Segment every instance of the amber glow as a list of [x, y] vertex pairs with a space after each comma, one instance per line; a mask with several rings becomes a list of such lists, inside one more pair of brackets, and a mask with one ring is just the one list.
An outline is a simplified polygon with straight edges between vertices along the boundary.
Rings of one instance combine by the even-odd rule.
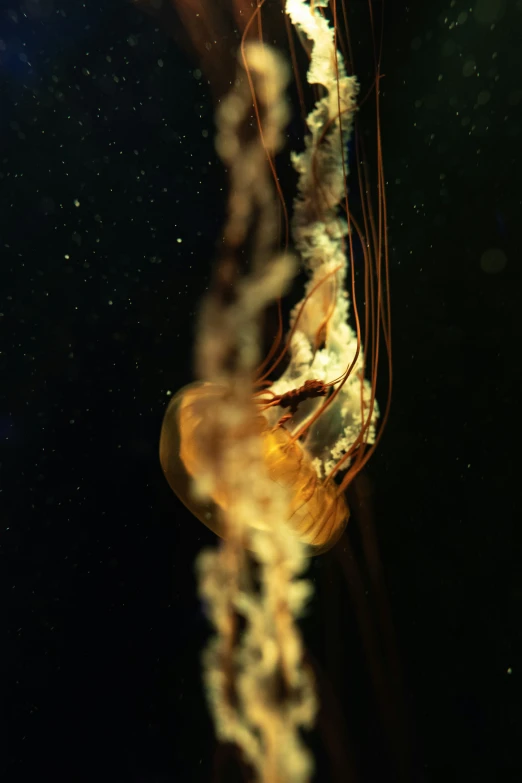
[[[366, 464], [377, 445], [389, 414], [392, 378], [390, 306], [385, 188], [380, 121], [380, 43], [376, 40], [372, 4], [369, 0], [367, 22], [373, 33], [374, 80], [360, 95], [359, 103], [373, 101], [373, 149], [367, 148], [357, 127], [355, 137], [355, 166], [348, 177], [346, 160], [342, 159], [346, 185], [342, 209], [349, 229], [344, 248], [349, 260], [348, 289], [352, 304], [351, 322], [357, 336], [357, 351], [342, 373], [325, 381], [323, 393], [316, 395], [295, 389], [293, 405], [270, 389], [285, 361], [292, 335], [298, 326], [313, 334], [314, 351], [319, 349], [327, 337], [337, 291], [337, 277], [330, 271], [307, 295], [286, 337], [279, 306], [279, 323], [271, 348], [252, 382], [258, 414], [252, 417], [251, 429], [261, 437], [266, 468], [271, 479], [287, 489], [291, 497], [288, 524], [310, 548], [312, 555], [327, 550], [337, 541], [350, 517], [343, 491]], [[223, 73], [223, 31], [240, 29], [239, 49], [249, 40], [272, 40], [272, 30], [278, 31], [280, 41], [285, 41], [303, 118], [316, 97], [315, 90], [307, 86], [301, 63], [308, 55], [308, 41], [291, 30], [278, 0], [216, 2], [212, 0], [178, 0], [174, 4], [211, 83], [213, 79], [218, 93]], [[199, 475], [218, 432], [210, 432], [206, 424], [206, 410], [227, 390], [208, 382], [187, 386], [174, 396], [165, 414], [160, 441], [160, 463], [172, 489], [195, 516], [220, 536], [222, 532], [218, 510], [228, 508], [226, 487], [212, 489], [211, 500], [201, 501], [191, 495], [191, 477]], [[321, 477], [313, 463], [322, 446], [317, 444], [323, 430], [330, 436], [336, 420], [335, 404], [340, 391], [356, 371], [360, 376], [360, 432], [351, 445]], [[350, 35], [348, 0], [320, 10], [329, 18], [335, 30], [336, 43], [352, 73], [357, 71]], [[290, 243], [290, 202], [281, 188], [276, 161], [267, 153], [281, 214], [281, 245], [286, 248]], [[377, 431], [370, 437], [377, 408], [376, 387], [384, 363], [388, 381]], [[263, 144], [263, 129], [252, 84], [253, 115]], [[372, 389], [369, 397], [363, 393], [365, 375]], [[360, 356], [364, 354], [364, 368], [355, 369]], [[324, 187], [318, 176], [314, 184], [321, 193]], [[316, 452], [309, 450], [309, 441], [314, 440]], [[357, 203], [356, 215], [351, 203]], [[227, 240], [234, 250], [234, 240]]]
[[[263, 454], [268, 474], [272, 480], [289, 491], [290, 501], [288, 524], [309, 547], [312, 554], [318, 554], [330, 548], [338, 540], [350, 515], [343, 496], [332, 481], [321, 483], [307, 454], [298, 441], [294, 441], [284, 426], [271, 427], [262, 414], [252, 419], [252, 434], [257, 434], [262, 440]], [[214, 384], [196, 383], [186, 387], [174, 396], [165, 415], [160, 438], [160, 461], [169, 485], [191, 512], [217, 535], [224, 535], [217, 507], [226, 511], [230, 503], [225, 487], [219, 487], [211, 494], [212, 500], [198, 501], [191, 492], [191, 478], [203, 472], [205, 462], [212, 448], [212, 435], [209, 431], [207, 417], [208, 410], [220, 396], [226, 395], [227, 390]], [[258, 525], [263, 526], [263, 520], [259, 520]]]

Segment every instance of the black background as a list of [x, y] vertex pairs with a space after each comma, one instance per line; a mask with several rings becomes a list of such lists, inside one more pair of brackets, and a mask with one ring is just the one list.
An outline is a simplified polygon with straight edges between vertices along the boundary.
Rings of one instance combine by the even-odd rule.
[[[2, 518], [3, 634], [4, 780], [207, 781], [218, 777], [213, 735], [200, 684], [199, 655], [209, 633], [192, 574], [195, 555], [214, 537], [185, 511], [163, 480], [157, 457], [158, 433], [169, 394], [192, 380], [192, 346], [197, 304], [208, 283], [225, 206], [226, 179], [213, 150], [213, 109], [208, 88], [194, 61], [151, 18], [126, 3], [100, 4], [27, 0], [0, 11], [0, 185]], [[392, 412], [383, 441], [367, 470], [387, 588], [397, 634], [412, 747], [410, 780], [518, 781], [522, 772], [520, 707], [522, 583], [519, 528], [520, 240], [522, 2], [518, 0], [433, 1], [385, 5], [382, 126], [388, 196], [395, 381]], [[372, 714], [363, 694], [337, 684], [361, 780], [396, 779], [384, 756], [374, 761]], [[320, 600], [336, 602], [342, 644], [357, 646], [357, 632], [344, 620], [346, 593], [331, 554], [313, 561], [310, 572], [319, 592], [303, 625], [310, 649], [321, 656]], [[347, 768], [336, 766], [320, 748], [317, 780], [352, 780]], [[356, 654], [337, 661], [347, 682], [359, 682]], [[490, 248], [503, 252], [506, 266], [493, 274], [481, 259]], [[364, 3], [357, 3], [355, 19], [363, 18]]]

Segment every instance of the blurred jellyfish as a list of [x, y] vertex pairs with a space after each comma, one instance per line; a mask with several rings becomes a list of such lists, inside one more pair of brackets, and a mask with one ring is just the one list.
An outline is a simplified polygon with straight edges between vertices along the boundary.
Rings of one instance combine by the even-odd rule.
[[[217, 633], [204, 655], [204, 676], [218, 738], [238, 744], [260, 781], [309, 781], [314, 764], [302, 741], [301, 728], [311, 728], [317, 712], [314, 677], [304, 657], [297, 621], [311, 594], [311, 584], [302, 577], [306, 556], [331, 549], [343, 532], [350, 514], [344, 492], [373, 454], [388, 413], [392, 377], [386, 210], [379, 118], [379, 54], [376, 48], [374, 89], [376, 181], [372, 186], [359, 137], [355, 142], [354, 196], [348, 185], [348, 143], [354, 127], [358, 105], [358, 83], [345, 64], [352, 61], [348, 29], [338, 23], [337, 6], [327, 0], [287, 0], [283, 10], [274, 2], [235, 0], [225, 3], [178, 0], [175, 5], [218, 96], [216, 148], [230, 176], [228, 212], [212, 288], [201, 305], [195, 352], [196, 383], [182, 389], [172, 399], [165, 414], [160, 439], [160, 461], [168, 483], [193, 514], [225, 540], [222, 548], [201, 554], [198, 563], [200, 591]], [[302, 147], [290, 156], [298, 180], [293, 206], [287, 206], [275, 159], [284, 145], [289, 112], [285, 93], [289, 74], [285, 62], [271, 45], [282, 21], [303, 118]], [[302, 299], [291, 311], [288, 332], [283, 327], [280, 301], [291, 285], [297, 266], [308, 275]], [[279, 325], [266, 356], [262, 356], [262, 327], [266, 309], [278, 302]], [[241, 32], [236, 76], [228, 73], [223, 56], [235, 29]], [[380, 422], [376, 388], [383, 362], [388, 371], [388, 390]], [[310, 88], [305, 88], [301, 74], [303, 65]]]

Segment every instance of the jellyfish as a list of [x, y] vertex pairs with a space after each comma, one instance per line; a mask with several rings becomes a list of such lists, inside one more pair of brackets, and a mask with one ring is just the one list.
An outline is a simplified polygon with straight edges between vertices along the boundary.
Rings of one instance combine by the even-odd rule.
[[[294, 74], [304, 104], [303, 90], [293, 35], [299, 41], [308, 60], [307, 80], [317, 98], [304, 119], [304, 150], [293, 152], [290, 159], [297, 176], [297, 190], [291, 211], [280, 186], [275, 163], [280, 141], [271, 147], [267, 137], [267, 119], [260, 116], [261, 97], [256, 94], [251, 69], [245, 59], [245, 47], [251, 41], [262, 41], [273, 20], [274, 3], [258, 1], [253, 8], [250, 3], [234, 2], [230, 17], [242, 31], [239, 56], [251, 95], [250, 110], [241, 121], [255, 121], [262, 159], [251, 161], [251, 171], [267, 163], [280, 201], [283, 244], [291, 242], [301, 268], [308, 276], [302, 300], [293, 308], [286, 335], [281, 320], [269, 352], [251, 372], [252, 416], [246, 427], [259, 439], [267, 472], [273, 482], [285, 488], [289, 498], [287, 524], [306, 546], [308, 554], [319, 554], [331, 548], [341, 536], [350, 516], [345, 490], [368, 461], [377, 444], [388, 415], [392, 378], [386, 206], [379, 122], [379, 54], [375, 53], [374, 115], [377, 122], [375, 148], [377, 183], [371, 186], [363, 147], [356, 136], [356, 170], [348, 181], [348, 143], [351, 139], [358, 109], [359, 91], [356, 77], [347, 73], [346, 61], [353, 67], [348, 34], [338, 23], [335, 3], [288, 0], [285, 9]], [[206, 365], [201, 371], [202, 379], [173, 395], [164, 417], [160, 440], [160, 462], [170, 487], [194, 515], [218, 535], [226, 538], [222, 513], [230, 503], [229, 487], [215, 482], [207, 492], [195, 491], [198, 478], [205, 474], [212, 449], [208, 414], [227, 394], [226, 372], [211, 373]], [[253, 203], [227, 224], [220, 267], [221, 286], [229, 286], [229, 295], [234, 296], [234, 256], [250, 238], [252, 216], [247, 211], [261, 208]], [[214, 4], [196, 4], [184, 1], [178, 8], [205, 65], [209, 61], [209, 48], [204, 40], [217, 12]], [[227, 147], [226, 132], [218, 120], [217, 148], [225, 164], [231, 168], [238, 146]], [[255, 252], [262, 257], [276, 220], [271, 214], [257, 230]], [[387, 367], [388, 387], [381, 417], [375, 391], [383, 363]], [[248, 201], [249, 182], [230, 183], [234, 199]], [[217, 354], [224, 349], [218, 343], [219, 327], [212, 339], [212, 350]], [[222, 27], [227, 16], [220, 14]]]
[[[379, 121], [380, 54], [376, 46], [373, 89], [360, 99], [348, 34], [338, 22], [336, 4], [327, 0], [287, 0], [283, 6], [268, 0], [231, 0], [227, 3], [178, 0], [176, 8], [211, 79], [216, 74], [216, 147], [230, 178], [228, 210], [212, 284], [200, 307], [195, 348], [196, 381], [175, 394], [167, 407], [160, 434], [160, 462], [169, 485], [194, 515], [223, 539], [222, 545], [197, 557], [199, 591], [216, 632], [203, 656], [204, 680], [218, 738], [239, 746], [259, 781], [303, 783], [311, 778], [313, 763], [300, 732], [313, 726], [318, 708], [314, 673], [307, 663], [297, 621], [312, 593], [312, 583], [302, 576], [309, 556], [325, 552], [339, 540], [351, 514], [344, 493], [373, 454], [387, 417], [391, 390], [391, 350], [386, 206]], [[291, 112], [287, 94], [292, 73], [303, 119], [301, 146], [290, 154], [297, 187], [291, 205], [281, 182], [279, 156], [285, 145]], [[356, 167], [348, 180], [349, 142], [353, 135], [359, 105], [374, 100], [376, 184], [372, 186], [361, 136], [354, 136]], [[223, 43], [232, 41], [227, 29], [240, 31], [235, 77], [226, 72]], [[266, 355], [262, 355], [264, 317], [270, 307], [277, 309], [278, 325]], [[284, 328], [282, 299], [305, 276], [303, 296], [290, 310], [288, 328]], [[386, 402], [380, 412], [376, 397], [377, 382], [384, 362], [389, 378]], [[285, 58], [273, 45], [281, 20], [289, 56]], [[300, 75], [304, 64], [308, 89]]]

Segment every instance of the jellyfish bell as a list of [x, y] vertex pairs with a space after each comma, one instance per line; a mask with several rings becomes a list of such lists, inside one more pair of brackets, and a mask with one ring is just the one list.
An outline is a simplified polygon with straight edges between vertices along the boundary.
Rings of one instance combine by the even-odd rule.
[[[261, 411], [250, 420], [250, 434], [260, 439], [265, 467], [270, 479], [286, 489], [289, 495], [289, 508], [286, 523], [307, 546], [310, 554], [319, 554], [328, 550], [337, 542], [348, 520], [349, 513], [343, 493], [339, 493], [334, 480], [321, 481], [307, 451], [299, 440], [294, 440], [284, 425], [272, 425]], [[198, 497], [193, 490], [194, 478], [203, 474], [213, 446], [213, 439], [208, 426], [210, 409], [221, 401], [228, 393], [226, 386], [211, 383], [199, 382], [184, 387], [171, 400], [164, 417], [160, 438], [160, 462], [166, 478], [171, 488], [193, 515], [219, 536], [226, 536], [220, 511], [226, 512], [231, 502], [226, 485], [211, 486], [208, 497]], [[259, 528], [268, 529], [267, 523], [260, 519], [252, 522]], [[244, 426], [239, 434], [242, 439], [245, 435]]]

